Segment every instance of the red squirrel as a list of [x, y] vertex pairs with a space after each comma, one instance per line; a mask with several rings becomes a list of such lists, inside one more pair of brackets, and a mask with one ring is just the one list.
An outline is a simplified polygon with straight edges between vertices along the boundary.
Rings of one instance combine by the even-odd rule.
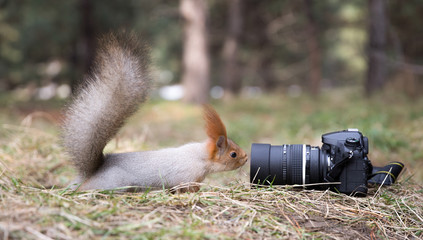
[[[71, 188], [80, 190], [97, 189], [105, 189], [138, 190], [164, 188], [172, 188], [184, 183], [199, 182], [203, 181], [207, 174], [217, 172], [237, 169], [246, 163], [248, 156], [239, 146], [227, 137], [226, 129], [217, 112], [209, 105], [205, 105], [203, 112], [208, 139], [198, 143], [189, 143], [180, 147], [149, 151], [104, 154], [103, 150], [106, 145], [116, 134], [123, 125], [126, 119], [135, 113], [140, 104], [144, 103], [150, 90], [151, 78], [149, 67], [149, 54], [146, 47], [138, 41], [133, 34], [110, 34], [100, 39], [100, 46], [94, 62], [94, 67], [66, 109], [62, 132], [63, 144], [79, 174]], [[198, 188], [188, 190], [197, 192]]]

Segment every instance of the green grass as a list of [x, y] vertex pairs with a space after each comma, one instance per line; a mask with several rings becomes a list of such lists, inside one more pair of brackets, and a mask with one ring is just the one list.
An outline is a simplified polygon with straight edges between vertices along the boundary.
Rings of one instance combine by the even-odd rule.
[[[271, 188], [249, 188], [249, 166], [232, 172], [215, 174], [208, 177], [198, 193], [172, 194], [167, 191], [156, 191], [141, 193], [116, 193], [112, 191], [101, 191], [73, 192], [64, 188], [76, 175], [60, 145], [58, 119], [60, 111], [57, 107], [58, 103], [34, 103], [16, 102], [8, 96], [2, 95], [0, 99], [9, 99], [7, 104], [0, 104], [0, 239], [115, 239], [119, 238], [144, 239], [278, 239], [282, 238], [353, 239], [378, 239], [382, 238], [401, 239], [423, 237], [423, 193], [422, 187], [423, 147], [423, 100], [411, 101], [399, 96], [381, 96], [369, 100], [363, 99], [353, 91], [338, 90], [331, 92], [325, 92], [319, 100], [306, 97], [291, 98], [274, 94], [256, 99], [237, 99], [226, 102], [213, 102], [227, 126], [230, 137], [249, 153], [251, 142], [278, 144], [304, 143], [321, 146], [320, 138], [323, 133], [350, 128], [359, 128], [370, 140], [370, 158], [374, 165], [383, 165], [390, 161], [402, 161], [407, 165], [397, 184], [386, 188], [372, 188], [367, 198], [355, 198], [327, 191], [312, 191], [283, 186], [275, 186]], [[167, 102], [152, 100], [141, 109], [107, 147], [106, 151], [118, 152], [157, 149], [205, 139], [201, 114], [201, 108], [176, 102]]]

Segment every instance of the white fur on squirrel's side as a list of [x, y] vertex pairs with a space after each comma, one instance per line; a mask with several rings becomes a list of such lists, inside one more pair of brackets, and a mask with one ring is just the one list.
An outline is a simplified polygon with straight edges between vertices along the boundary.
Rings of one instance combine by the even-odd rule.
[[78, 190], [97, 189], [113, 189], [124, 186], [132, 186], [146, 189], [171, 188], [180, 184], [190, 182], [198, 182], [203, 180], [204, 176], [210, 173], [224, 170], [225, 165], [211, 162], [208, 158], [207, 150], [207, 142], [202, 143], [191, 143], [175, 148], [170, 148], [153, 151], [134, 152], [111, 154], [107, 155], [103, 166], [91, 177], [77, 184], [81, 184]]

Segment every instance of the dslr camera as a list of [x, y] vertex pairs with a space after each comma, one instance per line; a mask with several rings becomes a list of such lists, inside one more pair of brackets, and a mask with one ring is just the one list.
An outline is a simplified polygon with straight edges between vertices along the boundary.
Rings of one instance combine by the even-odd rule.
[[299, 185], [321, 190], [330, 188], [333, 191], [356, 196], [366, 196], [368, 191], [368, 184], [377, 184], [390, 185], [394, 183], [404, 166], [401, 162], [393, 162], [383, 167], [373, 167], [367, 156], [369, 152], [368, 138], [362, 135], [362, 133], [356, 129], [349, 129], [341, 131], [328, 133], [322, 135], [322, 147], [299, 144], [273, 146], [269, 144], [263, 144], [253, 143], [251, 149], [250, 182], [255, 184], [264, 185]]

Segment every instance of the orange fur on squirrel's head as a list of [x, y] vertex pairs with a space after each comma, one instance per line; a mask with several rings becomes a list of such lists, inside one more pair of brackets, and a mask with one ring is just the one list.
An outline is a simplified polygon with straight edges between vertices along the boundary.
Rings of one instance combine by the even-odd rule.
[[226, 129], [222, 121], [216, 111], [209, 105], [203, 105], [204, 113], [204, 118], [206, 127], [206, 132], [209, 138], [207, 147], [208, 149], [209, 159], [215, 163], [217, 167], [216, 167], [215, 171], [233, 170], [245, 164], [248, 158], [246, 153], [235, 143], [231, 140], [227, 138]]

